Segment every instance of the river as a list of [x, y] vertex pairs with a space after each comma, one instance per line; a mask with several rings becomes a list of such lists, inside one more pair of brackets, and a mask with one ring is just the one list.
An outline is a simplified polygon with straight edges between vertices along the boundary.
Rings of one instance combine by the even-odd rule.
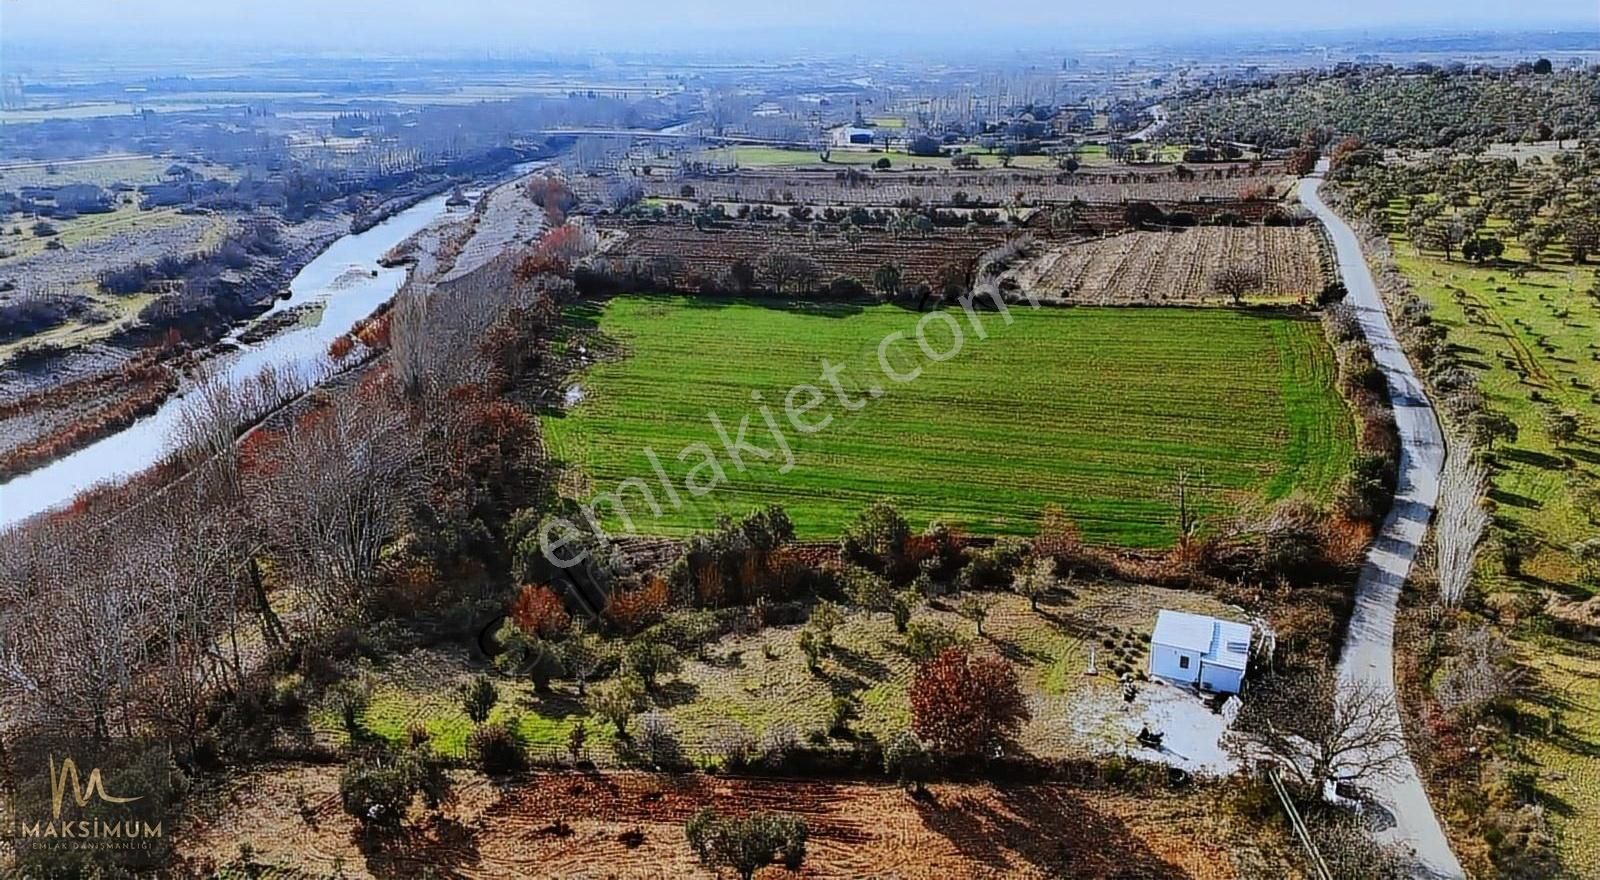
[[[324, 310], [316, 326], [297, 326], [251, 345], [241, 345], [239, 353], [225, 357], [224, 376], [231, 382], [250, 377], [269, 367], [289, 367], [309, 377], [328, 366], [328, 346], [393, 296], [407, 277], [407, 267], [383, 268], [376, 262], [389, 250], [447, 212], [445, 193], [424, 200], [364, 232], [344, 235], [307, 264], [292, 278], [289, 297], [273, 304], [268, 314], [305, 304], [324, 303]], [[44, 466], [0, 484], [0, 529], [67, 503], [87, 488], [133, 476], [156, 464], [172, 450], [174, 434], [187, 400], [176, 394], [153, 413], [118, 432]], [[238, 330], [228, 337], [237, 340]]]

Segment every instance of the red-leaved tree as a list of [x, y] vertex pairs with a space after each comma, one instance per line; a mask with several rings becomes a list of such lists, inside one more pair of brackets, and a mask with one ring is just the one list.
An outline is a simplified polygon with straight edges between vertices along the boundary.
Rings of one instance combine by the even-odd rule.
[[552, 638], [565, 631], [570, 623], [570, 618], [560, 597], [546, 585], [528, 585], [521, 589], [512, 604], [509, 615], [513, 622], [523, 633], [543, 638]]
[[912, 729], [916, 736], [933, 751], [962, 756], [994, 756], [1011, 744], [1030, 715], [1025, 705], [1015, 671], [1002, 659], [973, 653], [966, 648], [952, 647], [918, 667], [910, 693], [913, 716]]

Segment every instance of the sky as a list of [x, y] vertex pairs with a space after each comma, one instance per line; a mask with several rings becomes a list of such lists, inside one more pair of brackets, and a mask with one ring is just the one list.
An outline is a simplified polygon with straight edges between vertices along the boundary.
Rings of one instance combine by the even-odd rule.
[[1571, 28], [1600, 29], [1600, 0], [1341, 0], [1335, 3], [1291, 3], [1248, 0], [1139, 0], [1135, 3], [1075, 0], [866, 0], [358, 0], [0, 0], [0, 41], [18, 44], [126, 43], [284, 46], [455, 50], [581, 50], [609, 46], [627, 50], [724, 49], [729, 41], [823, 43], [831, 39], [882, 38], [932, 44], [989, 43], [972, 48], [1036, 48], [1092, 44], [1110, 38], [1125, 42], [1190, 36], [1331, 29], [1376, 30], [1435, 28], [1454, 30]]

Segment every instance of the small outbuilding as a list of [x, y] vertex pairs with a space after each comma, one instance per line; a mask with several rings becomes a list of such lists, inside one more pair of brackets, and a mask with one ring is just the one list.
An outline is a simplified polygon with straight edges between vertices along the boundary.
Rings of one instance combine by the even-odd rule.
[[1192, 685], [1204, 690], [1222, 693], [1239, 693], [1248, 666], [1252, 628], [1245, 624], [1221, 620], [1208, 616], [1163, 609], [1159, 611], [1151, 638], [1149, 673], [1178, 683]]
[[872, 129], [859, 127], [851, 125], [841, 125], [830, 130], [830, 144], [835, 147], [847, 147], [857, 145], [869, 145], [873, 143], [875, 133]]

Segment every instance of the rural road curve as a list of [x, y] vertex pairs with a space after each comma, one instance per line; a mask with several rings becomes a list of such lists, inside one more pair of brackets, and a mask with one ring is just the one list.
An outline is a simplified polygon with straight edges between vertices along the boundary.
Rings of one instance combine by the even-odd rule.
[[[1318, 192], [1329, 163], [1323, 159], [1314, 174], [1299, 181], [1300, 201], [1324, 223], [1335, 247], [1339, 271], [1377, 364], [1386, 376], [1401, 445], [1399, 483], [1394, 504], [1374, 542], [1357, 581], [1354, 610], [1337, 672], [1341, 683], [1373, 682], [1396, 700], [1393, 649], [1396, 608], [1400, 593], [1433, 513], [1445, 451], [1440, 425], [1424, 390], [1394, 334], [1358, 240], [1352, 229], [1321, 200]], [[1421, 878], [1462, 878], [1466, 876], [1451, 849], [1409, 755], [1393, 777], [1371, 782], [1372, 795], [1393, 815], [1394, 825], [1376, 833], [1379, 839], [1411, 847], [1416, 857]], [[1402, 724], [1397, 709], [1391, 723]]]

